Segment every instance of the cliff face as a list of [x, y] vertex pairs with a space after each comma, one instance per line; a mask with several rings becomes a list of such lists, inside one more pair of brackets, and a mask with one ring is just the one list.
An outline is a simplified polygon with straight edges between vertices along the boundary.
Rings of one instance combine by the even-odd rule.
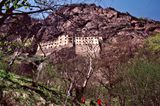
[[73, 5], [68, 5], [60, 8], [54, 13], [49, 15], [44, 21], [47, 26], [47, 27], [42, 37], [42, 42], [49, 41], [55, 39], [55, 37], [63, 35], [76, 36], [98, 36], [103, 38], [101, 56], [107, 58], [108, 62], [113, 63], [119, 62], [121, 61], [125, 61], [129, 58], [132, 58], [137, 53], [138, 49], [143, 48], [143, 43], [144, 39], [148, 37], [158, 29], [160, 28], [160, 22], [144, 19], [140, 19], [130, 15], [129, 13], [122, 13], [112, 8], [108, 8], [104, 9], [93, 4], [90, 5], [86, 4], [71, 4]]
[[122, 39], [131, 39], [135, 37], [142, 37], [144, 38], [151, 34], [158, 26], [159, 28], [158, 22], [149, 20], [141, 19], [136, 18], [127, 13], [123, 13], [119, 12], [112, 8], [108, 8], [104, 9], [93, 4], [89, 5], [85, 4], [74, 4], [72, 5], [68, 5], [60, 8], [54, 13], [48, 16], [46, 20], [45, 21], [48, 26], [43, 35], [43, 36], [42, 40], [45, 41], [54, 39], [55, 36], [59, 36], [63, 34], [67, 34], [70, 36], [101, 36], [105, 39], [108, 39], [112, 37], [116, 37], [116, 36]]
[[[15, 16], [11, 17], [6, 20], [5, 20], [4, 24], [0, 27], [0, 34], [6, 36], [6, 37], [3, 38], [2, 36], [1, 39], [4, 38], [2, 39], [11, 41], [16, 39], [20, 37], [22, 39], [29, 38], [36, 34], [39, 29], [37, 25], [39, 21], [34, 19], [27, 15], [24, 15], [20, 16]], [[10, 36], [7, 36], [8, 34]]]
[[[6, 20], [7, 25], [6, 23], [0, 28], [0, 32], [1, 34], [5, 32], [6, 33], [10, 35], [18, 36], [22, 36], [22, 38], [26, 37], [27, 35], [31, 37], [36, 34], [36, 39], [43, 42], [55, 39], [59, 36], [68, 34], [70, 36], [100, 36], [104, 38], [102, 39], [108, 39], [113, 37], [117, 37], [123, 39], [125, 36], [125, 39], [131, 39], [138, 36], [139, 37], [144, 37], [142, 38], [148, 37], [151, 33], [159, 28], [160, 28], [160, 22], [158, 22], [151, 20], [143, 19], [139, 19], [130, 15], [129, 13], [122, 13], [112, 8], [108, 8], [104, 9], [93, 4], [70, 4], [72, 5], [68, 5], [61, 7], [51, 14], [44, 20], [38, 20], [31, 18], [27, 15], [23, 16], [19, 16]], [[40, 31], [38, 30], [42, 29], [45, 31]], [[40, 39], [41, 37], [43, 35], [42, 40]]]
[[[33, 19], [28, 16], [24, 16], [18, 17], [15, 19], [11, 19], [12, 23], [7, 26], [9, 27], [5, 27], [8, 25], [4, 25], [0, 28], [0, 32], [7, 32], [8, 35], [12, 34], [13, 36], [6, 39], [14, 39], [19, 37], [19, 35], [22, 39], [26, 37], [31, 37], [35, 35], [35, 39], [33, 43], [32, 42], [33, 47], [32, 49], [37, 47], [37, 41], [40, 42], [52, 41], [56, 39], [57, 37], [62, 35], [75, 36], [98, 36], [103, 38], [102, 47], [102, 48], [105, 52], [105, 54], [109, 53], [113, 54], [114, 53], [118, 53], [120, 52], [116, 50], [123, 48], [123, 50], [127, 44], [127, 46], [125, 50], [128, 51], [128, 47], [133, 48], [137, 48], [140, 46], [142, 46], [143, 40], [156, 31], [159, 31], [160, 26], [160, 22], [144, 19], [139, 19], [130, 15], [129, 13], [122, 13], [112, 8], [108, 8], [104, 9], [93, 4], [71, 4], [73, 5], [68, 5], [61, 7], [51, 14], [44, 20], [37, 20]], [[36, 50], [26, 50], [32, 52], [33, 55], [35, 51]], [[123, 45], [122, 47], [119, 45]], [[119, 49], [114, 49], [117, 48]]]
[[[108, 8], [104, 9], [93, 4], [70, 4], [72, 5], [68, 5], [61, 7], [51, 14], [44, 20], [37, 20], [30, 17], [28, 15], [13, 17], [7, 20], [6, 21], [4, 25], [0, 28], [0, 32], [1, 34], [5, 32], [6, 33], [11, 35], [12, 34], [15, 36], [24, 36], [21, 38], [23, 38], [28, 35], [30, 37], [34, 35], [38, 35], [39, 31], [43, 26], [46, 27], [42, 29], [44, 29], [44, 34], [43, 31], [39, 35], [43, 35], [42, 40], [43, 41], [53, 40], [54, 39], [59, 36], [64, 34], [68, 34], [70, 36], [100, 36], [104, 38], [105, 39], [118, 36], [118, 37], [123, 36], [127, 37], [127, 39], [131, 39], [135, 37], [136, 36], [144, 37], [144, 38], [151, 34], [152, 32], [160, 28], [160, 22], [144, 19], [139, 19], [130, 15], [129, 13], [122, 13], [112, 8]], [[37, 40], [38, 39], [42, 36], [37, 36]]]

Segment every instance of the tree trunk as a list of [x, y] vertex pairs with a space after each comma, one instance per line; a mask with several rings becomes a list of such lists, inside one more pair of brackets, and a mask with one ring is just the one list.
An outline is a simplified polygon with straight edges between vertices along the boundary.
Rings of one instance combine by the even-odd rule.
[[65, 101], [64, 106], [67, 106], [68, 97], [72, 95], [73, 83], [74, 82], [71, 82], [69, 88], [67, 92], [67, 96]]
[[125, 97], [123, 96], [119, 96], [119, 100], [120, 106], [125, 106]]
[[107, 106], [111, 106], [111, 101], [112, 101], [111, 97], [112, 97], [111, 91], [112, 90], [108, 89], [108, 99]]
[[76, 96], [76, 100], [79, 102], [81, 102], [81, 98], [83, 97], [84, 93], [84, 88], [82, 87], [78, 87], [78, 85], [75, 89]]

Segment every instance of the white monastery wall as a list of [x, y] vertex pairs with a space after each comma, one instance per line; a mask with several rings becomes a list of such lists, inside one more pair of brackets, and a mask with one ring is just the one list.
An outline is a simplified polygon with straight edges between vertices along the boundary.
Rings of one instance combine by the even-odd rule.
[[[99, 43], [101, 39], [102, 41], [102, 37], [70, 37], [67, 35], [61, 35], [63, 36], [59, 36], [56, 40], [52, 41], [49, 41], [44, 43], [40, 43], [42, 50], [41, 50], [39, 46], [38, 46], [36, 55], [41, 55], [41, 56], [45, 54], [48, 55], [54, 51], [57, 50], [61, 50], [63, 48], [69, 47], [73, 47], [75, 42], [75, 50], [76, 54], [83, 55], [87, 55], [91, 54], [97, 56], [100, 52], [100, 48]], [[43, 52], [41, 51], [43, 50]]]

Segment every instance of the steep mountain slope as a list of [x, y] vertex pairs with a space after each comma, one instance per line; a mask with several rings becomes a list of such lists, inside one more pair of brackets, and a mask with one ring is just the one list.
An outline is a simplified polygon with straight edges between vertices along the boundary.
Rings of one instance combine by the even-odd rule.
[[143, 19], [139, 19], [130, 15], [131, 14], [126, 13], [122, 13], [112, 8], [108, 8], [104, 9], [93, 4], [90, 5], [86, 4], [71, 4], [73, 5], [68, 5], [60, 8], [54, 13], [48, 16], [46, 20], [44, 21], [46, 22], [48, 26], [42, 38], [44, 41], [54, 39], [55, 36], [59, 36], [63, 34], [67, 34], [70, 36], [101, 36], [105, 39], [106, 39], [117, 36], [122, 38], [125, 37], [125, 39], [131, 39], [135, 37], [146, 37], [155, 30], [159, 26], [158, 22], [150, 20]]
[[0, 32], [1, 36], [3, 35], [4, 37], [5, 35], [4, 39], [2, 36], [1, 39], [0, 40], [6, 40], [10, 41], [14, 40], [18, 38], [21, 38], [22, 40], [26, 38], [29, 38], [36, 34], [40, 28], [39, 28], [41, 24], [40, 25], [39, 20], [31, 18], [31, 17], [27, 15], [24, 15], [20, 16], [16, 16], [8, 18], [0, 28]]
[[[143, 48], [143, 41], [148, 37], [157, 31], [159, 31], [160, 26], [160, 22], [159, 22], [152, 20], [144, 19], [140, 19], [130, 15], [129, 13], [122, 13], [112, 8], [108, 8], [104, 9], [93, 4], [74, 4], [70, 5], [67, 5], [63, 7], [61, 7], [56, 11], [52, 14], [49, 15], [44, 21], [44, 22], [47, 26], [43, 34], [42, 38], [42, 42], [53, 40], [58, 36], [69, 34], [67, 35], [72, 36], [98, 36], [103, 38], [102, 45], [102, 49], [101, 56], [107, 58], [108, 61], [114, 63], [118, 62], [125, 61], [129, 58], [132, 58], [137, 53], [138, 49]], [[52, 59], [55, 60], [53, 59], [59, 56], [57, 56], [51, 55]], [[63, 51], [58, 51], [61, 52], [65, 52]]]
[[[109, 7], [109, 8], [104, 9], [101, 7], [99, 7], [94, 4], [73, 4], [69, 5], [63, 6], [59, 8], [54, 12], [48, 16], [45, 20], [39, 20], [32, 18], [31, 17], [27, 15], [14, 17], [9, 18], [5, 23], [0, 29], [0, 33], [3, 34], [8, 34], [16, 36], [24, 36], [21, 38], [23, 38], [28, 35], [30, 37], [34, 35], [37, 35], [39, 30], [44, 27], [45, 32], [42, 31], [40, 35], [43, 35], [42, 40], [42, 41], [46, 41], [50, 40], [55, 39], [55, 37], [65, 34], [67, 34], [70, 36], [102, 36], [104, 40], [105, 39], [106, 39], [117, 36], [124, 36], [131, 39], [137, 36], [146, 37], [152, 33], [154, 31], [160, 28], [160, 22], [154, 21], [155, 20], [139, 19], [137, 18], [132, 16], [128, 13], [122, 13], [114, 9]], [[41, 37], [42, 36], [36, 36], [37, 39]]]
[[[61, 7], [51, 14], [44, 20], [37, 20], [33, 19], [28, 16], [22, 16], [17, 18], [18, 20], [11, 19], [12, 23], [8, 25], [9, 26], [3, 25], [0, 29], [2, 35], [5, 31], [9, 36], [10, 34], [14, 36], [10, 36], [6, 38], [9, 39], [21, 37], [23, 39], [27, 37], [27, 38], [34, 37], [35, 38], [32, 43], [32, 48], [28, 48], [26, 51], [33, 55], [36, 51], [38, 41], [39, 42], [53, 41], [54, 40], [59, 36], [63, 35], [76, 36], [98, 36], [103, 38], [102, 47], [103, 55], [104, 55], [121, 56], [121, 52], [122, 54], [124, 52], [129, 54], [130, 55], [139, 48], [143, 46], [143, 40], [152, 34], [160, 29], [160, 22], [144, 19], [140, 19], [132, 16], [128, 13], [122, 13], [112, 8], [108, 8], [104, 9], [93, 4], [70, 4], [72, 5], [68, 5]], [[128, 53], [129, 51], [132, 53]]]

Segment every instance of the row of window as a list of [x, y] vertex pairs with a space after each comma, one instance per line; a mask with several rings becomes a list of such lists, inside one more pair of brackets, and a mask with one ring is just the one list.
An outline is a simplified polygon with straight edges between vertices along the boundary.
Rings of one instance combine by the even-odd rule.
[[94, 44], [98, 44], [98, 41], [83, 41], [79, 40], [81, 41], [76, 41], [76, 43], [85, 43]]
[[[97, 41], [99, 40], [97, 38], [89, 37], [76, 37], [76, 40], [86, 40], [91, 39]], [[53, 46], [53, 43], [50, 42], [48, 42], [41, 45], [44, 46], [52, 44]], [[68, 38], [70, 39], [63, 41], [65, 42], [69, 41], [73, 41], [73, 39], [72, 38]], [[60, 41], [61, 43], [62, 39], [61, 37], [57, 42], [58, 42]], [[54, 44], [56, 44], [56, 42], [54, 43]], [[66, 38], [65, 37], [65, 39], [66, 39]]]
[[[98, 41], [93, 42], [93, 41], [88, 42], [86, 41], [78, 41], [74, 42], [78, 45], [82, 45], [93, 44], [98, 44]], [[50, 46], [57, 46], [62, 45], [62, 42], [59, 42], [59, 45], [58, 43], [44, 44], [40, 45], [43, 47]], [[64, 43], [63, 44], [63, 45], [67, 45], [69, 43], [66, 42]]]
[[76, 42], [98, 42], [98, 40], [76, 40]]
[[[86, 44], [87, 43], [98, 44], [98, 39], [94, 39], [92, 38], [94, 37], [90, 37], [89, 39], [91, 39], [93, 40], [88, 40], [88, 39], [88, 37], [86, 37], [85, 40], [80, 40], [85, 38], [80, 37], [82, 39], [76, 39], [75, 42], [77, 44]], [[55, 45], [56, 46], [63, 43], [65, 45], [69, 42], [72, 43], [73, 43], [73, 40], [71, 39], [68, 40], [70, 41], [65, 40], [64, 42], [61, 41], [57, 42], [48, 42], [40, 45], [43, 47], [46, 46], [50, 46]], [[87, 40], [86, 40], [86, 39], [87, 39]]]
[[[94, 40], [92, 39], [98, 40], [96, 37], [76, 37], [75, 39], [78, 40], [86, 40], [91, 39]], [[60, 41], [66, 39], [64, 40], [68, 40], [72, 41], [73, 39], [72, 37], [68, 38], [61, 38], [59, 39]]]
[[[60, 41], [59, 43], [54, 42], [56, 43], [49, 43], [41, 44], [41, 46], [47, 46], [50, 45], [48, 46], [54, 45], [56, 45], [54, 46], [64, 43]], [[65, 41], [64, 44], [67, 44], [67, 41]]]
[[84, 39], [82, 40], [87, 39], [98, 39], [95, 37], [77, 37], [74, 39]]

